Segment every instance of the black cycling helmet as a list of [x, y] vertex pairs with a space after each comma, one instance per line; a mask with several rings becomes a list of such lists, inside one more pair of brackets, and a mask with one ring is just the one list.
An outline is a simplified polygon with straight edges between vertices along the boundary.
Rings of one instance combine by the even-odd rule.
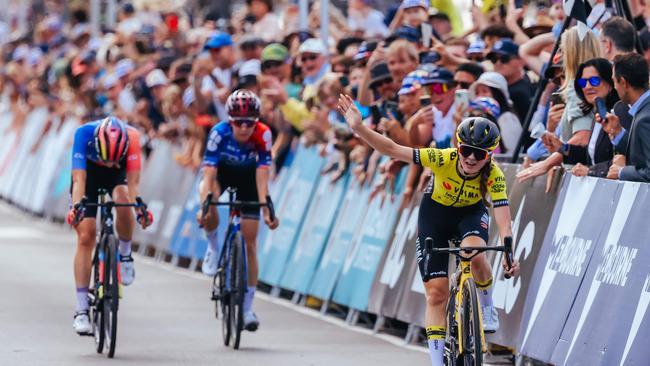
[[485, 118], [481, 117], [470, 117], [461, 122], [457, 129], [457, 139], [459, 143], [476, 147], [490, 151], [493, 151], [498, 145], [500, 141], [500, 133], [496, 124]]

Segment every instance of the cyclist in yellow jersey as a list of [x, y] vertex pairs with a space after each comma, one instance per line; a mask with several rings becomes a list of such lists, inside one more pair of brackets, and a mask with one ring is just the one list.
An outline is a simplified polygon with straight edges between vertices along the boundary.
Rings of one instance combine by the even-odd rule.
[[[458, 148], [442, 149], [414, 149], [397, 144], [388, 138], [363, 125], [360, 113], [349, 96], [342, 94], [339, 100], [339, 109], [352, 129], [364, 140], [376, 150], [393, 158], [430, 167], [434, 174], [420, 205], [418, 224], [418, 238], [416, 242], [419, 269], [424, 283], [427, 304], [425, 319], [430, 355], [433, 366], [442, 366], [446, 331], [445, 309], [449, 295], [448, 288], [447, 257], [442, 255], [433, 256], [425, 269], [422, 246], [426, 237], [433, 238], [435, 247], [448, 247], [448, 240], [455, 238], [461, 239], [461, 246], [487, 246], [489, 218], [487, 207], [493, 206], [496, 221], [501, 239], [512, 235], [511, 218], [506, 192], [506, 183], [502, 172], [492, 160], [492, 152], [499, 143], [500, 135], [497, 125], [484, 118], [467, 118], [457, 128]], [[498, 316], [491, 299], [492, 277], [490, 265], [485, 255], [481, 254], [472, 259], [472, 270], [479, 292], [485, 332], [494, 332], [498, 327]], [[503, 264], [505, 274], [515, 276], [519, 271], [519, 263], [516, 259], [509, 271], [504, 259]]]

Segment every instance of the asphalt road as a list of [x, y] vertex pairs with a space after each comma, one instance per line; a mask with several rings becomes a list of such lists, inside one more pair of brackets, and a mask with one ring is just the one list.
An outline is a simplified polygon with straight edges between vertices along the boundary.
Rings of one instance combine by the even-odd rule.
[[323, 365], [330, 366], [353, 365], [429, 365], [428, 355], [420, 350], [398, 346], [381, 338], [334, 324], [319, 317], [304, 309], [298, 311], [266, 296], [256, 299], [255, 308], [262, 323], [257, 333], [244, 333], [240, 351], [224, 347], [221, 338], [221, 323], [213, 317], [213, 304], [209, 299], [210, 280], [184, 270], [173, 269], [170, 265], [156, 263], [145, 258], [136, 258], [136, 282], [124, 290], [124, 297], [120, 305], [116, 358], [111, 360], [95, 352], [92, 337], [78, 337], [71, 328], [76, 294], [71, 270], [75, 244], [73, 232], [66, 227], [30, 217], [0, 201], [0, 366], [39, 365], [185, 365]]

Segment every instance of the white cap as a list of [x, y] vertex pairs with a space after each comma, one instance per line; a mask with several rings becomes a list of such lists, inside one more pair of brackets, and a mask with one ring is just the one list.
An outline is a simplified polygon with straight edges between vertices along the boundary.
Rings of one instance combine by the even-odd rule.
[[146, 83], [147, 87], [152, 88], [156, 86], [165, 85], [167, 85], [168, 81], [168, 80], [165, 74], [162, 70], [158, 69], [153, 69], [146, 77]]
[[117, 85], [119, 81], [119, 80], [115, 73], [111, 73], [104, 76], [102, 83], [103, 89], [107, 90]]
[[28, 45], [22, 44], [15, 48], [15, 49], [12, 54], [12, 60], [15, 61], [24, 60], [28, 57], [30, 50], [31, 49], [27, 46]]
[[115, 69], [115, 72], [118, 77], [118, 78], [122, 78], [135, 69], [135, 65], [133, 61], [127, 58], [126, 58], [117, 62]]
[[261, 74], [261, 61], [256, 59], [251, 59], [253, 60], [249, 60], [242, 63], [239, 69], [238, 76], [241, 77], [250, 75], [257, 76]]
[[299, 54], [305, 53], [322, 54], [324, 55], [327, 54], [327, 49], [321, 39], [311, 38], [306, 40], [300, 45], [299, 50]]
[[37, 47], [33, 47], [29, 52], [27, 56], [27, 62], [30, 66], [34, 66], [38, 65], [41, 61], [43, 57], [43, 53], [41, 49]]
[[187, 88], [186, 88], [182, 96], [182, 101], [184, 108], [188, 109], [195, 100], [194, 91], [192, 86], [191, 86]]
[[480, 84], [490, 87], [496, 88], [502, 92], [508, 102], [508, 103], [512, 105], [512, 101], [510, 99], [507, 82], [504, 76], [496, 72], [486, 72], [481, 75], [477, 81], [472, 84], [469, 90], [471, 98], [473, 99], [475, 98], [476, 86]]

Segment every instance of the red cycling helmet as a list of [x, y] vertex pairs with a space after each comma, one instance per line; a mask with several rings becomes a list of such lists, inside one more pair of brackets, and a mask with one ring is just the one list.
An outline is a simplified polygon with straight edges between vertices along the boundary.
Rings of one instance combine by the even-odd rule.
[[252, 91], [245, 89], [240, 89], [233, 92], [228, 98], [226, 102], [226, 109], [228, 114], [231, 119], [256, 119], [260, 117], [261, 102], [258, 96]]
[[97, 126], [94, 132], [95, 149], [99, 158], [106, 163], [117, 163], [125, 158], [129, 144], [128, 135], [125, 123], [115, 117], [107, 117]]

